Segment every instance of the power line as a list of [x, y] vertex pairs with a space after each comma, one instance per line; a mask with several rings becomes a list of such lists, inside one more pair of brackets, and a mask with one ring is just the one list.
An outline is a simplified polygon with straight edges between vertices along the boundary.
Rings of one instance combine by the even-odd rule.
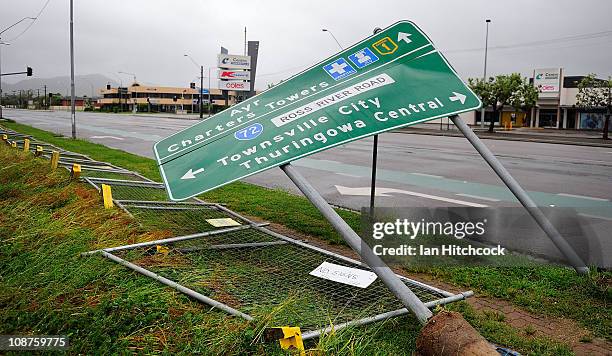
[[41, 9], [38, 13], [34, 18], [34, 19], [23, 31], [13, 38], [7, 41], [12, 42], [13, 42], [20, 37], [29, 30], [38, 19], [46, 8], [50, 1], [51, 0], [47, 0]]
[[[525, 47], [535, 47], [559, 43], [563, 43], [569, 41], [575, 41], [593, 39], [598, 38], [607, 37], [612, 35], [612, 30], [599, 32], [569, 36], [558, 38], [543, 40], [528, 42], [506, 45], [490, 46], [488, 50], [496, 50], [511, 49]], [[484, 50], [484, 48], [473, 48], [469, 49], [443, 50], [441, 52], [446, 53], [460, 53], [475, 52]]]

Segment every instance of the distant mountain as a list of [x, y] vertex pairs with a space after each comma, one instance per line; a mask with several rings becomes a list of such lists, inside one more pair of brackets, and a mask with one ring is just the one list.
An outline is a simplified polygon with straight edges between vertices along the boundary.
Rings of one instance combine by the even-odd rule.
[[[43, 90], [43, 86], [47, 85], [47, 92], [58, 93], [65, 96], [70, 94], [70, 76], [61, 76], [50, 78], [31, 78], [25, 79], [13, 84], [2, 82], [2, 92], [10, 94], [14, 91], [25, 90], [32, 90], [36, 93], [39, 88], [42, 96]], [[105, 88], [108, 83], [115, 87], [119, 86], [117, 82], [103, 75], [97, 74], [91, 74], [87, 75], [75, 75], [75, 94], [80, 97], [85, 96], [92, 97], [90, 96], [98, 97], [100, 89]]]

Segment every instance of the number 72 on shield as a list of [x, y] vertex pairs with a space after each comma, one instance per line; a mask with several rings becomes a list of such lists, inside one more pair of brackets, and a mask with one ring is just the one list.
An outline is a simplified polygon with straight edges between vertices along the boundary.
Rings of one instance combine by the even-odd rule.
[[264, 130], [263, 126], [259, 123], [255, 123], [251, 125], [249, 125], [249, 126], [239, 130], [234, 133], [234, 137], [239, 140], [250, 140], [255, 138], [260, 135], [263, 131]]

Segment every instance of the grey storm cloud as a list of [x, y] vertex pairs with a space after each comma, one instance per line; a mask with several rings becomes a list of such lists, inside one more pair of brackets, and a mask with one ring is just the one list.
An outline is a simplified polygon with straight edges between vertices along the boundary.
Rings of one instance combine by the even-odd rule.
[[[146, 84], [185, 86], [199, 75], [198, 69], [184, 54], [189, 54], [205, 67], [215, 67], [220, 45], [228, 48], [232, 54], [242, 54], [244, 47], [244, 29], [246, 25], [248, 39], [261, 41], [257, 85], [259, 89], [289, 77], [337, 52], [338, 47], [333, 38], [321, 28], [328, 28], [343, 46], [348, 46], [369, 35], [375, 27], [386, 27], [399, 20], [412, 20], [426, 32], [463, 78], [482, 76], [486, 17], [492, 20], [490, 27], [488, 72], [492, 74], [518, 72], [528, 76], [534, 68], [564, 67], [567, 74], [584, 74], [593, 72], [602, 77], [612, 74], [612, 23], [608, 20], [612, 10], [612, 2], [599, 0], [497, 1], [486, 0], [464, 1], [433, 0], [423, 1], [346, 0], [342, 1], [288, 1], [236, 0], [229, 2], [194, 0], [168, 1], [156, 0], [77, 0], [75, 4], [75, 70], [77, 75], [102, 74], [116, 81], [131, 82], [131, 76], [123, 75], [119, 71], [135, 73], [139, 82]], [[69, 75], [69, 0], [51, 0], [44, 12], [26, 33], [15, 39], [28, 25], [27, 20], [2, 35], [2, 40], [12, 44], [2, 48], [2, 67], [4, 72], [28, 65], [35, 68], [36, 75], [40, 78]], [[47, 0], [0, 0], [0, 27], [4, 28], [25, 16], [35, 16]], [[6, 77], [5, 82], [13, 82], [23, 78]]]

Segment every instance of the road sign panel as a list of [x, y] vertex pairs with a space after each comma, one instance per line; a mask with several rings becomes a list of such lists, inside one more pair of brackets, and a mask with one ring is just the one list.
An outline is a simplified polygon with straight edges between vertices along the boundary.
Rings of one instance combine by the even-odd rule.
[[423, 32], [411, 22], [401, 21], [302, 72], [262, 93], [156, 143], [154, 151], [171, 199], [182, 200], [262, 171], [341, 144], [386, 131], [479, 108], [481, 103], [477, 96], [465, 85]]

